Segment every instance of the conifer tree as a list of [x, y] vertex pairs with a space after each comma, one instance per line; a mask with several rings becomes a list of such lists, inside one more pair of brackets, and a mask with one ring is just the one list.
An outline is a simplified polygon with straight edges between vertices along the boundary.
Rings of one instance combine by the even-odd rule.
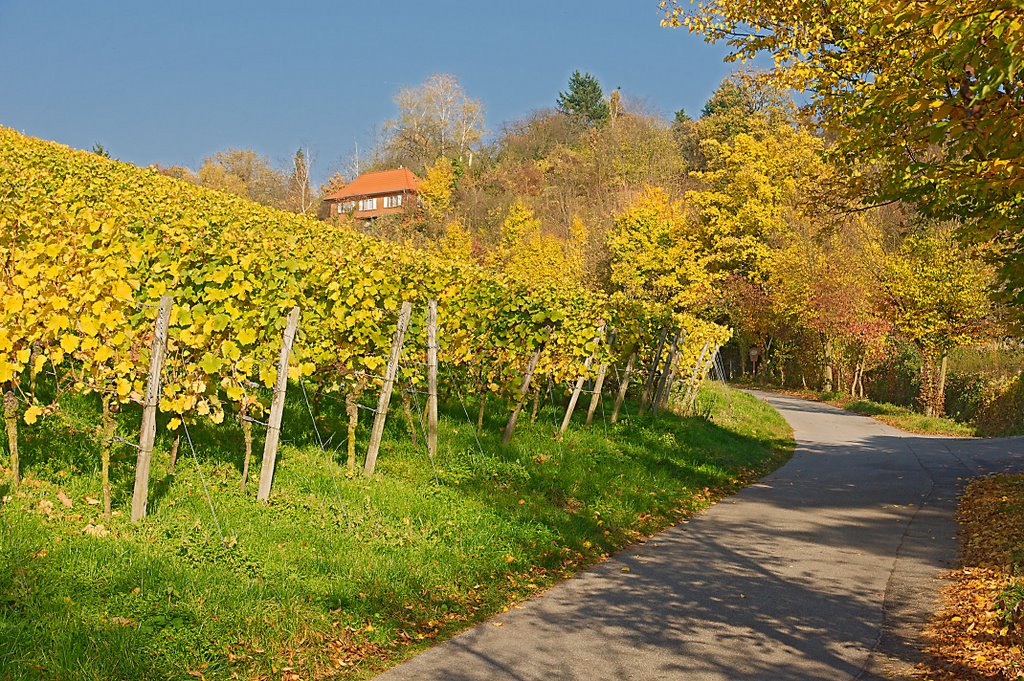
[[557, 104], [558, 110], [567, 115], [581, 119], [589, 125], [603, 122], [609, 118], [610, 114], [608, 103], [604, 98], [603, 91], [597, 79], [589, 73], [580, 73], [577, 69], [570, 78], [567, 91], [559, 93]]

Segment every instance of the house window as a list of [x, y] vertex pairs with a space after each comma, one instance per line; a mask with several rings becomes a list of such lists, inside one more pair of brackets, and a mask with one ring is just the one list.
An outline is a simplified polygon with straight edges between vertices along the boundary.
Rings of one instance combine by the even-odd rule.
[[355, 201], [345, 201], [339, 205], [339, 212], [347, 212], [352, 211], [355, 207]]
[[396, 195], [390, 195], [384, 197], [384, 208], [396, 208], [402, 206], [402, 194]]
[[359, 201], [358, 211], [368, 211], [377, 209], [377, 201], [376, 197], [371, 199], [363, 199]]

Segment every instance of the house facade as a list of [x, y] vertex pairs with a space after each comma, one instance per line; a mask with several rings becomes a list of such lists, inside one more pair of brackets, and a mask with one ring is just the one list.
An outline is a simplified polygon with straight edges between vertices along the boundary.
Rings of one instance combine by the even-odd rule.
[[323, 200], [328, 207], [330, 216], [350, 215], [358, 219], [368, 219], [388, 215], [403, 213], [415, 206], [419, 180], [416, 175], [406, 168], [388, 170], [362, 174], [342, 189], [326, 196]]

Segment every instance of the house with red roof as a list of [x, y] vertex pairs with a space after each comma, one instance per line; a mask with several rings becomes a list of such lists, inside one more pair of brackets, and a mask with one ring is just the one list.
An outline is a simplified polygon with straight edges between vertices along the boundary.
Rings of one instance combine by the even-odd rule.
[[362, 174], [352, 182], [341, 189], [322, 198], [328, 207], [330, 216], [351, 215], [358, 219], [374, 218], [387, 215], [404, 213], [415, 205], [419, 179], [408, 168], [402, 168]]

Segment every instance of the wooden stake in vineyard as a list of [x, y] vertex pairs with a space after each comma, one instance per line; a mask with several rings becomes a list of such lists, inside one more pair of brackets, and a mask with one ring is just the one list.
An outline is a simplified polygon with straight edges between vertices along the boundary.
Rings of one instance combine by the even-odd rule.
[[[592, 353], [585, 361], [581, 374], [576, 383], [572, 394], [562, 423], [558, 433], [559, 437], [565, 433], [571, 420], [572, 415], [586, 379], [586, 375], [590, 368], [597, 352], [597, 346]], [[595, 346], [599, 344], [605, 328], [605, 323], [603, 320], [599, 325], [597, 334], [594, 339]]]
[[648, 375], [645, 381], [640, 406], [640, 416], [644, 415], [651, 402], [653, 391], [655, 386], [662, 353], [669, 329], [663, 326], [660, 336], [653, 358], [648, 371]]
[[438, 366], [437, 317], [437, 301], [432, 299], [428, 301], [426, 330], [427, 334], [427, 366], [428, 378], [427, 421], [427, 443], [429, 455], [432, 461], [437, 455], [438, 402], [437, 376]]
[[[602, 396], [603, 385], [608, 367], [607, 363], [602, 363], [599, 367], [597, 377], [596, 377], [585, 424], [588, 428], [591, 424]], [[615, 333], [614, 328], [609, 335], [608, 345], [610, 346], [614, 344]]]
[[[691, 387], [690, 388], [687, 402], [684, 408], [686, 412], [691, 410], [697, 396], [700, 383], [703, 379], [711, 365], [718, 351], [717, 344], [712, 350], [707, 362], [704, 362], [704, 352], [703, 352], [694, 369], [694, 374]], [[706, 352], [711, 342], [705, 344], [704, 350]]]
[[13, 390], [8, 390], [4, 395], [3, 401], [5, 425], [8, 443], [10, 462], [12, 470], [12, 490], [17, 492], [20, 482], [17, 424], [18, 418], [18, 400]]
[[509, 418], [503, 436], [502, 442], [507, 445], [511, 441], [517, 420], [529, 393], [532, 379], [540, 358], [543, 347], [543, 342], [537, 348], [531, 356], [526, 369], [520, 389], [520, 395], [514, 409]]
[[381, 441], [386, 417], [395, 379], [398, 369], [402, 347], [411, 316], [411, 303], [404, 302], [401, 308], [397, 326], [390, 353], [369, 442], [364, 469], [364, 473], [369, 477], [373, 475]]
[[296, 305], [288, 314], [278, 366], [277, 376], [271, 405], [257, 496], [258, 500], [265, 501], [269, 499], [275, 467], [283, 414], [288, 377], [289, 360], [299, 320], [300, 308]]
[[685, 335], [681, 327], [676, 332], [663, 369], [657, 384], [652, 401], [653, 411], [656, 416], [665, 396], [667, 382], [678, 352], [681, 338], [685, 341]]
[[156, 418], [161, 392], [161, 372], [166, 348], [168, 331], [172, 306], [172, 297], [164, 295], [160, 299], [158, 311], [151, 348], [150, 364], [144, 403], [131, 512], [131, 521], [136, 522], [146, 516], [148, 493], [148, 488], [154, 442], [156, 431]]
[[627, 393], [638, 350], [638, 344], [634, 344], [629, 356], [623, 375], [622, 375], [610, 421], [613, 425], [617, 422], [619, 414]]

